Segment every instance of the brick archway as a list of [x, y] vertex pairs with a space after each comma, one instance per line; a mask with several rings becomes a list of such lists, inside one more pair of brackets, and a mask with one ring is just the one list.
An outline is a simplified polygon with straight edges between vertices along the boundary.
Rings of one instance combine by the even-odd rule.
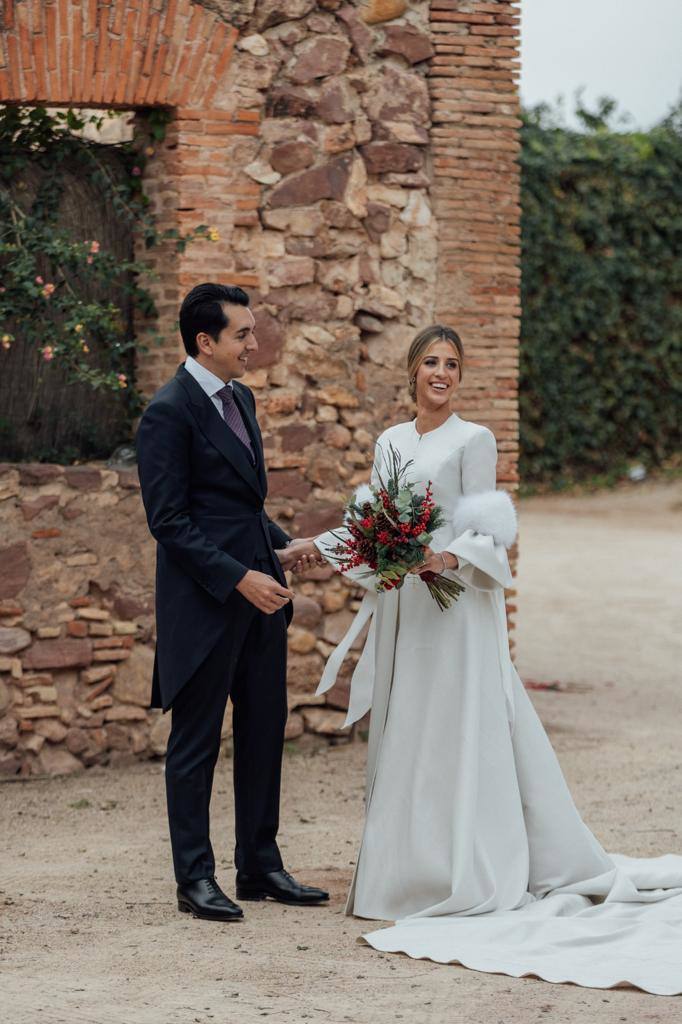
[[118, 107], [168, 105], [198, 109], [210, 107], [231, 58], [238, 31], [210, 10], [186, 0], [171, 0], [162, 11], [160, 4], [137, 0], [101, 3], [96, 0], [57, 0], [51, 3], [5, 0], [0, 69], [0, 100], [41, 103]]

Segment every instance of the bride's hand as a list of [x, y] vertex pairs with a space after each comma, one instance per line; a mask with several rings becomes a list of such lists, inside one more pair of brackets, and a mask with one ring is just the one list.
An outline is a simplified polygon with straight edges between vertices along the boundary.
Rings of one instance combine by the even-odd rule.
[[453, 554], [447, 551], [435, 552], [427, 545], [424, 549], [424, 561], [411, 569], [409, 573], [422, 575], [423, 573], [428, 572], [439, 574], [447, 570], [457, 569], [459, 564], [457, 557]]

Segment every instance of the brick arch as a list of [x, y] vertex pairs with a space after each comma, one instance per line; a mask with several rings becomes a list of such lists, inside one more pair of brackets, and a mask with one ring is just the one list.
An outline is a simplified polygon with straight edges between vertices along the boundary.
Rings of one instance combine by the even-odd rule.
[[168, 0], [163, 5], [149, 0], [47, 0], [5, 0], [0, 47], [0, 100], [131, 107], [158, 105], [197, 107], [211, 106], [213, 98], [227, 71], [238, 32], [215, 13], [189, 0]]

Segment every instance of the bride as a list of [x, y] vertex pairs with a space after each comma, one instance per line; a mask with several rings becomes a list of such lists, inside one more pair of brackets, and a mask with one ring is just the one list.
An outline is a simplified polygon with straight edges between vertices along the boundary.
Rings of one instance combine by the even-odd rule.
[[[548, 739], [509, 657], [503, 590], [513, 582], [506, 554], [516, 535], [515, 509], [507, 493], [496, 490], [496, 441], [491, 431], [451, 413], [451, 404], [461, 380], [464, 358], [462, 343], [454, 330], [438, 324], [417, 334], [407, 356], [409, 387], [418, 412], [414, 420], [389, 427], [377, 440], [373, 483], [390, 445], [399, 452], [419, 492], [432, 482], [434, 500], [445, 510], [448, 522], [434, 534], [423, 563], [407, 577], [401, 589], [377, 594], [372, 580], [350, 569], [367, 591], [353, 625], [329, 660], [318, 693], [333, 686], [339, 666], [364, 625], [371, 623], [365, 647], [353, 676], [348, 721], [356, 721], [371, 707], [365, 825], [346, 912], [395, 925], [363, 936], [375, 949], [516, 976], [532, 974], [549, 981], [604, 988], [627, 982], [655, 994], [682, 994], [682, 857], [672, 855], [645, 860], [607, 854], [583, 822], [573, 802]], [[419, 575], [429, 570], [462, 582], [466, 591], [441, 613]], [[316, 538], [317, 549], [332, 563], [339, 530]]]

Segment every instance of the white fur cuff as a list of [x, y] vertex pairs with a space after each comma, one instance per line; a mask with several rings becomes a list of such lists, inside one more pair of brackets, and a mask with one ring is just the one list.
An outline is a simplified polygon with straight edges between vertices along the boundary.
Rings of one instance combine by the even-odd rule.
[[517, 517], [515, 508], [509, 494], [504, 491], [495, 490], [473, 494], [462, 497], [455, 507], [453, 521], [456, 537], [468, 530], [492, 536], [495, 542], [510, 548], [516, 539], [517, 529]]

